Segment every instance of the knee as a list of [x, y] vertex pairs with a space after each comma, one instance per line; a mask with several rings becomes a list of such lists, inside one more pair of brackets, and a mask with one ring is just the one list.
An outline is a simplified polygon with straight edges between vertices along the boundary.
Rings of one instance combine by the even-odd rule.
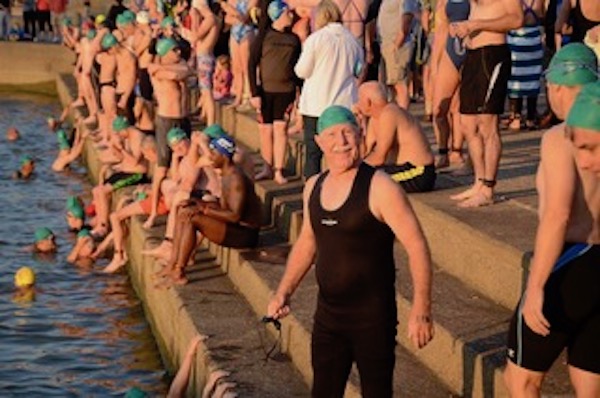
[[510, 395], [515, 397], [520, 396], [539, 396], [540, 391], [543, 378], [543, 375], [534, 375], [528, 371], [517, 367], [509, 363], [506, 368], [503, 374], [504, 381]]

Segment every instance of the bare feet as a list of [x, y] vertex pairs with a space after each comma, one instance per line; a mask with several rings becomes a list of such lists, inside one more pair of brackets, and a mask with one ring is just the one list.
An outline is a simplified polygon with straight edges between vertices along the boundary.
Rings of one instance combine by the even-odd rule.
[[463, 208], [471, 208], [482, 207], [494, 204], [493, 194], [491, 197], [484, 194], [481, 190], [474, 195], [463, 201], [458, 203], [457, 206]]
[[450, 196], [450, 199], [457, 201], [463, 201], [473, 196], [479, 192], [480, 187], [475, 185], [470, 188], [458, 194]]
[[142, 254], [145, 255], [157, 258], [170, 259], [172, 248], [172, 243], [167, 240], [163, 240], [160, 245], [152, 249], [142, 250]]
[[278, 184], [281, 185], [287, 184], [288, 182], [288, 180], [284, 177], [281, 169], [275, 169], [275, 172], [273, 180]]
[[217, 370], [212, 372], [211, 372], [208, 378], [206, 383], [202, 394], [202, 398], [210, 398], [218, 382], [222, 379], [229, 376], [230, 372], [225, 371], [221, 370]]
[[465, 159], [464, 159], [460, 150], [451, 150], [448, 155], [449, 163], [453, 165], [461, 165], [465, 163]]
[[114, 256], [113, 260], [109, 263], [109, 265], [104, 268], [101, 272], [106, 273], [113, 273], [115, 272], [125, 265], [128, 261], [128, 259], [124, 256]]

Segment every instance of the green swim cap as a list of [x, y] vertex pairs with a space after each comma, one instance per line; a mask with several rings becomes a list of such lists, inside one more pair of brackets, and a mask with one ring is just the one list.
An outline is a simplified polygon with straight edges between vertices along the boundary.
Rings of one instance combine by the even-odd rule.
[[67, 17], [62, 18], [61, 23], [62, 26], [72, 26], [72, 19], [70, 17], [66, 16]]
[[77, 196], [69, 196], [66, 201], [66, 208], [68, 209], [72, 207], [73, 206], [78, 205], [80, 204], [79, 200]]
[[107, 33], [102, 39], [101, 45], [104, 50], [107, 50], [113, 47], [118, 44], [118, 41], [116, 37], [111, 33]]
[[58, 145], [60, 150], [70, 149], [70, 144], [66, 133], [64, 129], [58, 129], [56, 133]]
[[148, 196], [146, 192], [142, 191], [138, 192], [137, 191], [135, 199], [136, 201], [140, 201], [146, 199]]
[[172, 146], [178, 142], [182, 140], [187, 138], [185, 131], [180, 128], [177, 127], [170, 129], [167, 135], [167, 141], [169, 146]]
[[78, 199], [71, 203], [68, 199], [67, 204], [67, 211], [75, 218], [83, 220], [85, 216], [85, 213], [83, 208], [79, 202]]
[[598, 80], [598, 60], [593, 50], [581, 43], [571, 43], [560, 49], [553, 57], [548, 68], [545, 73], [547, 81], [554, 84], [569, 86], [583, 85]]
[[147, 393], [140, 389], [136, 387], [132, 387], [134, 388], [129, 389], [125, 395], [125, 398], [144, 398], [148, 397]]
[[568, 126], [592, 130], [600, 133], [600, 80], [586, 85], [585, 85], [577, 97], [568, 115], [566, 122]]
[[176, 24], [173, 18], [169, 16], [166, 16], [162, 21], [160, 25], [163, 29], [169, 26], [174, 27], [176, 26]]
[[53, 236], [53, 232], [48, 228], [44, 227], [39, 227], [41, 228], [36, 229], [34, 234], [36, 243], [49, 238]]
[[82, 228], [77, 234], [77, 238], [79, 238], [90, 237], [91, 235], [90, 230], [86, 228]]
[[215, 123], [209, 126], [203, 130], [203, 133], [212, 139], [214, 139], [219, 138], [223, 136], [227, 136], [227, 134], [224, 130], [220, 125]]
[[172, 38], [163, 38], [158, 41], [156, 45], [156, 50], [157, 54], [161, 57], [165, 56], [169, 51], [178, 47], [177, 42]]
[[128, 10], [127, 10], [117, 16], [116, 19], [116, 24], [122, 26], [122, 25], [126, 25], [132, 23], [135, 19], [135, 14]]
[[95, 38], [97, 33], [95, 29], [92, 29], [88, 30], [86, 37], [90, 40], [93, 40]]
[[20, 159], [20, 165], [23, 166], [26, 164], [33, 162], [33, 160], [31, 156], [27, 155], [22, 155]]
[[117, 116], [113, 121], [112, 126], [114, 131], [118, 133], [119, 132], [130, 127], [129, 121], [128, 121], [126, 117], [122, 116]]
[[317, 126], [317, 133], [320, 134], [324, 130], [332, 126], [340, 124], [350, 124], [358, 128], [358, 124], [353, 113], [347, 108], [342, 106], [334, 105], [327, 108], [321, 115], [318, 119]]

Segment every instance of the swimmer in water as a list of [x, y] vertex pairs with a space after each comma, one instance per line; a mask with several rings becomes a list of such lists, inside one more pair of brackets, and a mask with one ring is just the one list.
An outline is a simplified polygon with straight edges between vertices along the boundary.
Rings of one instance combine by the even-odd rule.
[[93, 254], [96, 248], [95, 242], [91, 235], [90, 230], [86, 228], [79, 230], [77, 235], [77, 239], [75, 244], [73, 248], [67, 257], [67, 262], [79, 265], [88, 266], [93, 262]]
[[20, 160], [20, 169], [13, 173], [13, 179], [21, 179], [25, 180], [30, 178], [33, 173], [35, 169], [35, 161], [29, 155], [23, 155]]
[[36, 230], [34, 234], [35, 238], [35, 241], [32, 247], [32, 251], [39, 253], [51, 253], [56, 252], [57, 247], [55, 241], [55, 236], [50, 229], [45, 227], [41, 227]]
[[19, 139], [20, 137], [19, 131], [14, 127], [9, 127], [7, 130], [6, 135], [6, 139], [11, 142], [13, 142]]
[[35, 273], [30, 267], [24, 266], [19, 269], [15, 274], [14, 279], [14, 284], [16, 289], [13, 296], [13, 301], [21, 303], [26, 302], [32, 302], [35, 298]]
[[85, 212], [82, 204], [79, 198], [75, 196], [72, 196], [67, 199], [66, 211], [66, 220], [70, 231], [75, 232], [79, 232], [84, 228], [85, 220]]

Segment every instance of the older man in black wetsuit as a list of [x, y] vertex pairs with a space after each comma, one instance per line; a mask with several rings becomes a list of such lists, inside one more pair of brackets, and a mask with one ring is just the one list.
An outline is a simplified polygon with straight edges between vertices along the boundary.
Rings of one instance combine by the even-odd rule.
[[289, 313], [289, 299], [316, 258], [316, 273], [319, 291], [312, 338], [312, 361], [314, 373], [313, 397], [342, 397], [352, 363], [356, 361], [360, 374], [363, 397], [391, 397], [395, 356], [394, 352], [397, 320], [395, 293], [395, 266], [393, 252], [394, 238], [400, 239], [409, 256], [409, 264], [414, 285], [413, 304], [408, 322], [409, 337], [417, 347], [424, 347], [433, 337], [431, 313], [431, 263], [429, 249], [418, 221], [402, 189], [385, 174], [362, 162], [359, 156], [359, 131], [356, 120], [349, 110], [340, 106], [331, 106], [324, 111], [318, 120], [316, 141], [325, 156], [329, 170], [308, 180], [304, 192], [304, 220], [300, 235], [289, 256], [285, 273], [267, 311], [268, 317], [281, 318]]

